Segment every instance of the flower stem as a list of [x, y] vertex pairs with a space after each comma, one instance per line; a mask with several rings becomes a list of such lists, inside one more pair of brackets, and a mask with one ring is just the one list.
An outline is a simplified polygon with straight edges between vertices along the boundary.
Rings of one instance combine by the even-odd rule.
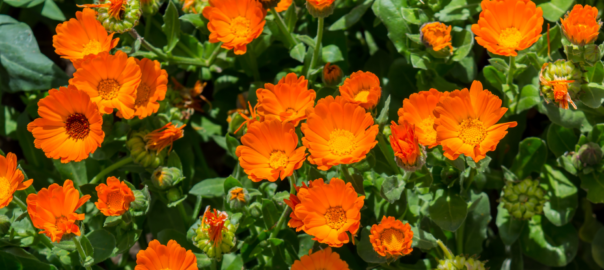
[[287, 218], [291, 210], [288, 205], [283, 206], [285, 207], [283, 212], [274, 228], [270, 236], [270, 238], [276, 238], [283, 224]]
[[133, 158], [129, 156], [117, 162], [106, 168], [97, 174], [89, 183], [91, 184], [95, 184], [101, 180], [105, 176], [111, 172], [123, 166], [132, 162], [133, 162]]
[[52, 244], [50, 240], [46, 235], [42, 234], [40, 236], [40, 240], [42, 244], [43, 244], [48, 248], [52, 250], [54, 246]]
[[453, 256], [449, 250], [439, 238], [437, 241], [437, 243], [441, 248], [444, 253], [446, 259], [453, 259]]
[[27, 205], [20, 199], [16, 196], [13, 196], [13, 202], [18, 205], [21, 210], [26, 211], [27, 209]]
[[186, 211], [184, 207], [184, 202], [180, 202], [177, 206], [177, 208], [179, 212], [185, 223], [186, 225], [187, 223], [187, 228], [190, 224], [189, 217], [186, 213]]
[[149, 37], [151, 29], [152, 23], [152, 16], [145, 16], [145, 28], [144, 37], [147, 38]]
[[456, 253], [459, 254], [463, 254], [463, 247], [465, 227], [465, 220], [460, 227], [459, 227], [455, 233], [455, 237], [456, 241], [457, 249]]
[[85, 270], [91, 270], [93, 269], [89, 266], [84, 266], [84, 263], [86, 260], [87, 255], [85, 253], [81, 244], [77, 238], [78, 237], [73, 237], [72, 239], [79, 254], [82, 265], [87, 269]]
[[314, 50], [312, 58], [308, 69], [306, 74], [305, 74], [307, 79], [308, 79], [311, 73], [313, 68], [316, 66], [319, 60], [319, 56], [321, 53], [321, 44], [323, 35], [324, 25], [324, 18], [320, 17], [318, 19], [318, 27], [316, 41]]
[[395, 173], [399, 174], [403, 174], [400, 170], [400, 169], [396, 164], [394, 160], [394, 154], [387, 144], [384, 135], [380, 132], [377, 137], [378, 141], [378, 146], [388, 162], [391, 167]]
[[197, 198], [193, 212], [191, 216], [191, 221], [194, 222], [195, 222], [198, 217], [201, 208], [202, 200], [202, 196], [197, 196]]
[[508, 73], [507, 75], [507, 79], [506, 81], [508, 86], [511, 88], [513, 82], [515, 63], [515, 56], [510, 56]]
[[291, 176], [289, 177], [288, 178], [290, 185], [290, 194], [294, 194], [296, 190], [295, 187], [297, 183], [297, 177], [295, 173], [295, 171], [293, 171]]
[[271, 8], [271, 11], [277, 20], [277, 24], [279, 28], [282, 33], [286, 38], [287, 42], [287, 47], [290, 49], [294, 47], [297, 43], [297, 42], [293, 35], [288, 29], [283, 19], [280, 15], [275, 9], [276, 8]]

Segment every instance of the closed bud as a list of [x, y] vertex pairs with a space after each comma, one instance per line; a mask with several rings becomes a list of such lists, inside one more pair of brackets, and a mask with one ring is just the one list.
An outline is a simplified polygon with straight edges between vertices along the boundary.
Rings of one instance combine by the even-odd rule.
[[603, 153], [602, 148], [597, 144], [592, 142], [588, 142], [580, 147], [573, 157], [576, 168], [583, 168], [589, 166], [593, 166], [598, 164], [602, 161]]
[[147, 142], [144, 137], [149, 133], [146, 131], [137, 131], [130, 134], [129, 138], [126, 143], [126, 147], [130, 152], [132, 158], [135, 163], [139, 164], [148, 169], [155, 169], [162, 164], [166, 155], [164, 151], [160, 151], [158, 155], [157, 151], [147, 149], [146, 146]]
[[316, 18], [323, 18], [327, 17], [332, 14], [335, 8], [335, 0], [307, 0], [306, 2], [306, 6], [308, 11], [310, 15]]
[[227, 194], [229, 204], [232, 210], [240, 210], [247, 205], [248, 202], [250, 198], [248, 191], [244, 188], [240, 187], [232, 187]]
[[422, 42], [427, 48], [429, 53], [435, 57], [440, 58], [445, 58], [453, 54], [451, 31], [452, 27], [439, 22], [430, 22], [422, 25], [420, 29], [420, 38]]
[[572, 62], [560, 59], [552, 63], [545, 63], [542, 67], [539, 77], [540, 81], [541, 94], [547, 103], [552, 102], [561, 108], [568, 109], [570, 103], [576, 110], [576, 107], [573, 101], [578, 95], [581, 89], [582, 77], [581, 79], [582, 72]]
[[108, 3], [98, 5], [98, 16], [97, 18], [108, 32], [114, 32], [121, 33], [132, 30], [139, 22], [142, 13], [140, 4], [140, 0], [108, 0]]
[[445, 185], [449, 185], [458, 179], [460, 175], [460, 172], [455, 168], [451, 166], [446, 166], [441, 172], [441, 180]]
[[343, 77], [343, 73], [340, 67], [336, 65], [332, 65], [332, 64], [328, 62], [323, 68], [322, 77], [324, 84], [328, 86], [336, 86], [341, 83]]
[[160, 0], [140, 0], [141, 7], [142, 9], [143, 15], [147, 16], [151, 16], [158, 12], [160, 5], [161, 5]]
[[208, 257], [217, 259], [219, 261], [221, 260], [224, 253], [230, 253], [235, 246], [236, 240], [235, 234], [237, 227], [232, 224], [231, 223], [226, 212], [214, 210], [212, 213], [209, 206], [202, 217], [200, 226], [195, 229], [195, 235], [192, 240], [194, 244], [204, 252]]
[[545, 201], [544, 194], [544, 190], [539, 185], [539, 181], [537, 180], [526, 179], [518, 183], [514, 184], [510, 182], [507, 183], [502, 192], [501, 202], [503, 205], [514, 218], [524, 220], [530, 219], [533, 215], [542, 213]]
[[270, 9], [275, 7], [279, 4], [280, 0], [259, 0], [259, 1], [262, 5], [264, 9]]
[[179, 187], [173, 187], [169, 189], [166, 194], [169, 202], [175, 202], [181, 199], [182, 199], [182, 193]]
[[443, 259], [438, 260], [438, 265], [436, 270], [486, 270], [485, 263], [479, 260], [473, 256], [469, 257], [461, 255], [454, 256], [448, 248], [443, 244], [441, 240], [437, 240], [437, 243], [442, 250], [444, 255]]
[[249, 207], [249, 211], [252, 217], [257, 218], [261, 217], [262, 215], [262, 207], [260, 203], [256, 202], [253, 202]]
[[185, 178], [179, 168], [173, 167], [158, 167], [152, 174], [151, 180], [154, 186], [159, 189], [164, 190], [175, 186], [183, 180], [186, 179]]
[[149, 193], [146, 189], [144, 190], [135, 190], [133, 191], [135, 199], [130, 205], [130, 208], [136, 211], [142, 211], [146, 210], [149, 206], [149, 202], [150, 198]]
[[400, 125], [393, 121], [390, 127], [391, 134], [390, 139], [390, 143], [395, 155], [395, 160], [398, 166], [408, 172], [413, 172], [423, 167], [426, 160], [426, 152], [424, 147], [418, 143], [418, 140], [413, 127], [405, 121]]

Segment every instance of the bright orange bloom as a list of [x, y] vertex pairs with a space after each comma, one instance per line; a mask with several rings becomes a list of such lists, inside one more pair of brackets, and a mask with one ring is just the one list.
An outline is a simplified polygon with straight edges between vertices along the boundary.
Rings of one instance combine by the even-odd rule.
[[343, 73], [340, 67], [336, 65], [332, 65], [330, 62], [326, 63], [323, 69], [323, 82], [327, 85], [336, 85], [340, 83], [342, 79], [343, 75]]
[[454, 161], [460, 154], [464, 154], [477, 162], [486, 157], [486, 152], [495, 150], [499, 141], [505, 137], [508, 128], [514, 127], [518, 124], [514, 121], [500, 124], [496, 124], [506, 112], [508, 108], [501, 108], [502, 103], [501, 99], [487, 90], [483, 90], [482, 84], [478, 81], [474, 81], [470, 89], [456, 90], [450, 93], [448, 97], [443, 97], [435, 109], [436, 118], [435, 123], [437, 134], [437, 141], [443, 148], [445, 156]]
[[296, 205], [294, 210], [296, 215], [304, 224], [301, 228], [308, 234], [314, 236], [313, 240], [327, 244], [332, 247], [340, 247], [350, 241], [348, 234], [349, 233], [354, 237], [359, 229], [361, 216], [360, 211], [364, 204], [365, 195], [359, 197], [351, 183], [345, 183], [342, 179], [332, 178], [329, 184], [325, 184], [322, 178], [312, 181], [312, 187], [299, 189], [298, 196], [300, 203]]
[[291, 0], [280, 0], [277, 6], [275, 7], [275, 11], [280, 12], [285, 11], [289, 8], [293, 1]]
[[[136, 97], [134, 107], [135, 110], [134, 115], [141, 119], [142, 119], [158, 111], [160, 105], [159, 105], [158, 101], [164, 100], [167, 91], [168, 75], [166, 70], [162, 69], [159, 62], [145, 58], [141, 60], [135, 59], [141, 70], [141, 81], [136, 92]], [[120, 117], [122, 117], [120, 110], [117, 114]]]
[[112, 113], [114, 108], [119, 110], [120, 116], [126, 119], [130, 119], [134, 117], [134, 108], [136, 97], [136, 91], [141, 81], [141, 69], [136, 63], [135, 58], [129, 57], [122, 51], [117, 51], [115, 55], [111, 55], [107, 52], [102, 52], [92, 59], [88, 58], [84, 60], [79, 69], [74, 73], [74, 77], [68, 82], [89, 95], [91, 100], [97, 104], [101, 112], [107, 114]]
[[210, 211], [210, 207], [207, 207], [202, 218], [202, 225], [198, 228], [205, 228], [205, 224], [209, 225], [208, 230], [208, 234], [210, 239], [214, 246], [219, 246], [222, 242], [222, 234], [223, 230], [228, 230], [224, 225], [228, 218], [228, 216], [226, 212], [214, 210], [214, 212]]
[[81, 206], [90, 199], [91, 195], [85, 195], [80, 198], [80, 194], [78, 190], [74, 188], [72, 180], [65, 180], [63, 187], [55, 183], [46, 188], [42, 188], [37, 194], [33, 193], [29, 194], [27, 198], [27, 210], [34, 227], [43, 230], [39, 233], [44, 233], [54, 242], [60, 242], [62, 237], [66, 234], [80, 235], [80, 230], [76, 222], [84, 220], [85, 214], [79, 214], [75, 212]]
[[265, 23], [266, 11], [260, 2], [255, 0], [210, 0], [210, 6], [205, 7], [202, 13], [204, 17], [209, 20], [208, 29], [211, 33], [209, 39], [211, 43], [223, 42], [221, 47], [229, 50], [234, 49], [235, 54], [240, 55], [245, 54], [247, 49], [246, 46], [250, 43], [262, 33]]
[[121, 20], [122, 18], [121, 17], [125, 10], [126, 12], [126, 1], [128, 0], [106, 0], [108, 1], [103, 0], [100, 4], [92, 4], [76, 5], [79, 7], [95, 8], [99, 8], [103, 7], [108, 9], [108, 14], [113, 18], [117, 20]]
[[72, 161], [78, 162], [85, 159], [99, 147], [100, 147], [105, 135], [102, 129], [103, 120], [97, 106], [91, 101], [89, 96], [83, 91], [78, 90], [75, 86], [70, 85], [66, 88], [61, 86], [59, 90], [53, 89], [49, 91], [49, 95], [38, 102], [38, 114], [41, 116], [28, 124], [27, 128], [35, 138], [34, 143], [36, 148], [43, 150], [48, 158], [61, 159], [62, 164]]
[[83, 59], [85, 55], [96, 54], [103, 52], [108, 52], [118, 44], [120, 38], [112, 39], [114, 34], [108, 34], [106, 30], [96, 18], [96, 11], [87, 7], [83, 11], [76, 12], [76, 18], [73, 18], [66, 22], [57, 25], [56, 30], [57, 34], [53, 36], [53, 45], [55, 48], [55, 52], [63, 58], [74, 60]]
[[17, 168], [17, 158], [15, 154], [9, 152], [5, 157], [0, 155], [0, 209], [6, 207], [13, 199], [13, 194], [18, 190], [23, 190], [28, 188], [32, 183], [34, 179], [30, 179], [24, 182], [24, 176], [22, 171]]
[[[294, 210], [295, 210], [296, 206], [300, 204], [301, 202], [299, 198], [294, 194], [290, 194], [290, 199], [284, 199], [284, 202], [292, 209], [292, 213], [290, 215], [290, 221], [288, 221], [288, 226], [292, 228], [295, 228], [297, 232], [303, 230], [304, 224], [303, 220], [300, 219], [296, 214]], [[313, 187], [313, 183], [314, 182], [310, 181], [308, 186], [303, 182], [301, 187], [295, 186], [296, 193], [299, 194], [299, 193], [301, 189], [306, 189], [311, 188]]]
[[260, 117], [274, 116], [285, 122], [292, 122], [296, 127], [301, 120], [306, 118], [306, 110], [313, 107], [315, 100], [316, 94], [314, 90], [308, 88], [308, 80], [305, 80], [304, 76], [297, 77], [295, 73], [289, 73], [284, 77], [275, 85], [268, 83], [264, 84], [266, 89], [261, 88], [257, 89], [256, 94], [258, 99], [257, 110]]
[[298, 136], [296, 135], [293, 123], [283, 123], [274, 117], [261, 122], [254, 123], [248, 127], [248, 131], [241, 139], [242, 145], [237, 147], [236, 152], [241, 166], [251, 180], [255, 182], [266, 180], [273, 182], [279, 179], [283, 180], [287, 177], [292, 175], [294, 170], [299, 169], [302, 165], [306, 156], [306, 147], [297, 147], [298, 143]]
[[411, 229], [411, 227], [408, 223], [404, 223], [391, 216], [389, 217], [383, 216], [382, 221], [378, 224], [372, 225], [369, 237], [371, 243], [375, 251], [380, 255], [384, 257], [395, 258], [409, 254], [414, 250], [411, 246], [414, 233]]
[[293, 265], [291, 266], [291, 270], [348, 270], [349, 268], [348, 264], [339, 257], [341, 256], [337, 253], [332, 251], [330, 247], [328, 248], [311, 253], [312, 250], [309, 250], [309, 255], [302, 256], [299, 260], [294, 261]]
[[364, 159], [366, 155], [377, 143], [376, 138], [378, 131], [378, 125], [374, 125], [373, 117], [361, 107], [352, 103], [347, 102], [343, 97], [339, 96], [334, 99], [331, 95], [318, 101], [314, 109], [307, 110], [308, 121], [300, 126], [304, 136], [301, 141], [310, 150], [309, 162], [318, 166], [319, 170], [328, 170], [333, 166], [341, 164], [350, 164], [358, 162]]
[[414, 127], [404, 121], [402, 125], [398, 125], [392, 120], [391, 129], [392, 134], [390, 137], [390, 144], [393, 149], [395, 157], [397, 162], [407, 167], [415, 167], [419, 157], [421, 160], [422, 152], [418, 143], [418, 139], [414, 131]]
[[230, 194], [231, 196], [229, 200], [237, 199], [238, 201], [242, 202], [246, 202], [245, 195], [243, 188], [235, 188], [230, 191]]
[[179, 127], [176, 126], [170, 122], [162, 127], [147, 134], [144, 139], [147, 141], [146, 146], [147, 149], [154, 150], [158, 153], [162, 151], [165, 147], [170, 146], [169, 152], [171, 151], [173, 146], [173, 142], [183, 137], [185, 132], [183, 130], [186, 125], [186, 123]]
[[135, 270], [163, 270], [167, 269], [172, 270], [198, 270], [197, 262], [197, 258], [191, 250], [187, 250], [179, 245], [175, 240], [170, 240], [167, 245], [162, 245], [158, 240], [152, 240], [146, 250], [140, 250], [137, 255], [136, 265]]
[[307, 0], [307, 5], [310, 5], [317, 10], [321, 11], [326, 9], [327, 8], [331, 7], [335, 0]]
[[584, 45], [594, 43], [597, 39], [602, 22], [597, 20], [598, 14], [598, 8], [587, 5], [584, 7], [578, 4], [573, 7], [572, 11], [567, 13], [564, 18], [561, 18], [561, 22], [563, 33], [570, 42], [576, 45]]
[[543, 21], [543, 12], [541, 8], [536, 6], [532, 1], [512, 0], [497, 1], [483, 0], [481, 4], [482, 8], [479, 18], [478, 24], [472, 25], [472, 30], [476, 37], [476, 41], [490, 52], [498, 55], [509, 56], [517, 56], [517, 51], [526, 49], [533, 45], [541, 36]]
[[403, 101], [403, 107], [399, 109], [398, 114], [399, 117], [398, 122], [399, 126], [406, 121], [411, 125], [415, 126], [415, 132], [418, 138], [419, 143], [430, 148], [437, 146], [436, 139], [436, 131], [433, 126], [436, 118], [433, 113], [435, 108], [443, 94], [448, 94], [448, 92], [442, 93], [435, 89], [431, 89], [428, 91], [422, 91], [412, 94]]
[[95, 189], [97, 192], [98, 200], [95, 204], [100, 211], [106, 216], [120, 216], [129, 210], [130, 203], [134, 201], [135, 199], [133, 192], [124, 182], [120, 182], [116, 177], [111, 176], [107, 178], [107, 184], [101, 183]]
[[368, 110], [374, 108], [380, 100], [381, 94], [380, 80], [376, 75], [370, 72], [357, 71], [351, 74], [351, 76], [345, 80], [343, 84], [339, 87], [340, 95], [346, 99], [349, 102], [359, 105]]
[[[562, 78], [555, 77], [555, 79], [550, 81], [544, 75], [546, 69], [550, 63], [546, 62], [542, 67], [539, 76], [541, 86], [550, 86], [553, 90], [554, 104], [563, 109], [568, 109], [570, 104], [576, 109], [578, 108], [573, 101], [568, 90], [570, 84], [575, 82], [575, 80], [569, 80]], [[546, 97], [545, 100], [548, 104], [551, 100]]]
[[422, 42], [435, 51], [439, 51], [447, 47], [449, 48], [451, 53], [453, 52], [451, 32], [452, 26], [448, 26], [442, 23], [438, 22], [434, 22], [430, 23], [427, 23], [422, 26], [420, 33]]

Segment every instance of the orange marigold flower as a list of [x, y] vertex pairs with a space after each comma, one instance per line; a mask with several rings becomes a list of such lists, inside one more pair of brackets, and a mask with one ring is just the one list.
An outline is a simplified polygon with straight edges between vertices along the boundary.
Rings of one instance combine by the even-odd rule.
[[53, 45], [57, 54], [64, 58], [72, 60], [83, 59], [85, 55], [96, 54], [103, 52], [108, 52], [118, 44], [119, 38], [113, 39], [113, 33], [109, 34], [96, 18], [96, 11], [87, 7], [83, 11], [76, 12], [76, 18], [73, 18], [66, 22], [57, 25], [56, 30], [57, 34], [53, 36]]
[[167, 269], [190, 270], [196, 270], [198, 269], [196, 257], [191, 250], [187, 250], [179, 245], [175, 240], [170, 240], [167, 245], [162, 245], [158, 240], [152, 240], [146, 250], [141, 250], [138, 252], [135, 270], [148, 270]]
[[442, 93], [435, 89], [431, 89], [428, 91], [422, 91], [412, 94], [403, 101], [403, 107], [399, 109], [398, 114], [399, 118], [398, 123], [402, 125], [405, 121], [414, 126], [415, 126], [415, 132], [418, 138], [419, 143], [430, 148], [437, 146], [436, 139], [436, 131], [433, 126], [436, 118], [434, 115], [434, 110], [443, 94], [447, 94], [447, 92]]
[[42, 188], [37, 194], [33, 193], [28, 195], [27, 200], [27, 210], [34, 227], [43, 230], [39, 233], [44, 233], [54, 242], [60, 242], [62, 237], [67, 234], [80, 235], [80, 230], [76, 222], [84, 220], [85, 214], [79, 214], [75, 212], [81, 206], [90, 199], [91, 195], [85, 195], [80, 198], [80, 194], [78, 190], [74, 188], [72, 180], [65, 180], [63, 187], [55, 183], [46, 188]]
[[241, 202], [246, 202], [244, 189], [239, 187], [231, 190], [230, 193], [231, 196], [229, 200], [233, 200], [236, 199]]
[[34, 179], [30, 179], [24, 182], [24, 176], [22, 171], [17, 168], [17, 158], [15, 154], [9, 152], [5, 157], [0, 155], [0, 209], [6, 207], [13, 199], [13, 194], [18, 190], [23, 190], [28, 188], [32, 183]]
[[312, 16], [317, 17], [326, 17], [332, 14], [334, 9], [335, 9], [335, 3], [334, 5], [335, 0], [307, 0], [306, 2], [306, 6], [308, 11]]
[[340, 94], [349, 102], [359, 105], [368, 110], [374, 108], [380, 100], [381, 94], [380, 80], [376, 75], [370, 72], [357, 71], [351, 74], [351, 76], [345, 80], [343, 84], [339, 88]]
[[285, 122], [292, 122], [296, 127], [300, 121], [306, 118], [306, 110], [313, 107], [315, 100], [316, 94], [314, 90], [308, 88], [308, 80], [305, 80], [304, 76], [297, 77], [296, 73], [289, 73], [284, 77], [275, 85], [270, 83], [266, 83], [264, 88], [257, 89], [256, 94], [258, 99], [257, 110], [260, 117], [274, 116]]
[[347, 102], [343, 97], [339, 96], [334, 99], [331, 95], [318, 101], [314, 109], [307, 110], [308, 121], [300, 126], [304, 136], [301, 141], [310, 150], [309, 162], [318, 166], [319, 170], [328, 170], [333, 166], [341, 164], [350, 164], [358, 162], [364, 159], [366, 155], [377, 143], [376, 138], [378, 131], [378, 125], [374, 125], [373, 117], [361, 107], [352, 103]]
[[[290, 194], [290, 199], [284, 199], [284, 202], [292, 209], [292, 213], [290, 215], [290, 221], [288, 222], [288, 226], [292, 228], [295, 228], [297, 232], [301, 231], [304, 227], [304, 223], [301, 218], [300, 218], [296, 215], [295, 210], [296, 206], [300, 204], [301, 203], [298, 197], [294, 194]], [[301, 187], [295, 186], [296, 193], [299, 193], [301, 189], [313, 188], [313, 183], [314, 182], [310, 181], [308, 186], [303, 182]]]
[[179, 127], [176, 126], [170, 122], [162, 127], [147, 134], [144, 138], [147, 142], [146, 144], [146, 148], [152, 150], [156, 150], [157, 153], [161, 152], [165, 147], [170, 146], [169, 152], [171, 151], [173, 146], [173, 142], [183, 137], [185, 132], [183, 130], [186, 125], [186, 123]]
[[474, 81], [470, 90], [466, 89], [453, 91], [448, 96], [442, 99], [435, 109], [436, 118], [435, 123], [437, 134], [437, 141], [443, 148], [445, 156], [454, 161], [461, 153], [477, 162], [486, 157], [487, 151], [494, 151], [499, 141], [505, 137], [508, 128], [517, 126], [517, 122], [511, 122], [496, 124], [508, 109], [501, 107], [502, 103], [501, 99], [487, 90], [483, 90], [482, 84], [478, 81]]
[[329, 184], [325, 184], [322, 178], [312, 181], [312, 187], [299, 190], [298, 196], [300, 203], [295, 206], [295, 214], [304, 224], [302, 228], [308, 234], [314, 236], [313, 240], [327, 244], [332, 247], [340, 247], [350, 241], [348, 234], [349, 233], [354, 237], [359, 229], [361, 216], [360, 211], [364, 204], [364, 200], [365, 196], [359, 196], [353, 187], [351, 183], [345, 183], [342, 179], [332, 178]]
[[119, 116], [128, 119], [134, 118], [134, 108], [136, 97], [136, 91], [141, 81], [141, 69], [136, 63], [135, 58], [129, 57], [122, 51], [118, 51], [114, 56], [105, 51], [92, 58], [88, 58], [82, 63], [80, 68], [74, 73], [74, 77], [68, 82], [89, 95], [91, 100], [97, 104], [101, 112], [107, 114], [112, 113], [114, 108], [120, 112]]
[[420, 31], [421, 39], [424, 44], [428, 47], [435, 51], [439, 51], [447, 47], [448, 47], [451, 53], [453, 52], [451, 32], [452, 26], [448, 26], [442, 23], [438, 22], [433, 22], [422, 25]]
[[98, 200], [95, 204], [100, 211], [106, 216], [120, 216], [128, 211], [131, 202], [135, 200], [134, 194], [127, 184], [121, 182], [115, 177], [112, 176], [107, 178], [107, 184], [101, 183], [95, 189], [97, 192]]
[[597, 39], [602, 22], [597, 20], [598, 14], [598, 8], [587, 5], [583, 6], [578, 4], [573, 7], [572, 11], [567, 13], [564, 18], [561, 18], [561, 22], [563, 33], [570, 42], [576, 45], [584, 45], [593, 43]]
[[298, 136], [296, 135], [293, 123], [284, 123], [275, 118], [271, 118], [261, 122], [254, 123], [248, 127], [248, 131], [241, 139], [242, 145], [237, 147], [236, 154], [239, 159], [240, 165], [252, 181], [257, 182], [265, 179], [269, 181], [273, 182], [279, 179], [283, 180], [287, 177], [292, 175], [294, 170], [300, 169], [306, 157], [306, 147], [298, 147]]
[[[135, 59], [141, 70], [141, 81], [136, 91], [136, 98], [134, 104], [134, 108], [135, 110], [134, 115], [141, 119], [142, 119], [158, 111], [160, 105], [159, 105], [158, 101], [164, 100], [167, 91], [168, 75], [166, 70], [162, 69], [159, 62], [145, 58], [141, 60]], [[118, 111], [117, 115], [122, 118], [121, 111]]]
[[225, 223], [228, 219], [228, 216], [226, 212], [214, 210], [213, 213], [210, 209], [210, 207], [207, 207], [202, 218], [202, 223], [200, 228], [206, 228], [206, 223], [209, 227], [207, 229], [209, 237], [214, 246], [218, 246], [222, 243], [223, 230], [229, 230], [225, 227]]
[[223, 42], [221, 47], [229, 50], [234, 49], [235, 54], [240, 55], [245, 54], [247, 49], [246, 46], [250, 43], [262, 33], [265, 23], [266, 10], [262, 6], [261, 2], [254, 0], [210, 0], [210, 6], [205, 7], [202, 13], [204, 17], [209, 20], [208, 29], [211, 33], [209, 39], [211, 43]]
[[330, 62], [326, 63], [323, 69], [322, 76], [323, 74], [323, 81], [326, 85], [333, 86], [334, 86], [340, 83], [342, 79], [343, 75], [343, 73], [340, 67], [336, 65], [332, 65]]
[[414, 250], [411, 246], [414, 233], [411, 229], [411, 227], [408, 223], [404, 223], [391, 216], [389, 217], [383, 216], [382, 221], [378, 224], [372, 225], [369, 237], [371, 243], [375, 251], [380, 255], [384, 257], [395, 258], [409, 254]]
[[543, 21], [543, 12], [541, 8], [536, 6], [532, 1], [512, 0], [497, 1], [483, 0], [481, 4], [482, 8], [479, 18], [478, 24], [472, 25], [472, 30], [476, 37], [477, 43], [484, 47], [490, 52], [498, 55], [509, 56], [516, 56], [518, 51], [526, 49], [535, 43], [541, 36]]
[[309, 249], [309, 255], [302, 256], [299, 260], [295, 260], [290, 270], [348, 270], [349, 268], [348, 264], [343, 260], [341, 259], [339, 254], [332, 251], [330, 247], [327, 248], [313, 253], [310, 253], [313, 251]]
[[85, 159], [99, 147], [100, 147], [105, 135], [102, 129], [103, 120], [97, 106], [93, 103], [88, 95], [83, 91], [78, 90], [75, 86], [70, 85], [66, 88], [61, 86], [59, 90], [53, 89], [49, 91], [49, 95], [38, 102], [38, 114], [41, 116], [28, 124], [27, 128], [35, 138], [34, 143], [35, 147], [43, 150], [48, 158], [60, 159], [63, 164], [72, 161], [78, 162]]
[[393, 149], [396, 161], [400, 167], [413, 172], [423, 166], [423, 152], [418, 143], [418, 139], [415, 134], [414, 127], [409, 124], [406, 121], [399, 125], [392, 121], [391, 128], [392, 135], [390, 137], [390, 144]]
[[275, 6], [275, 11], [280, 12], [285, 11], [289, 8], [293, 1], [291, 0], [280, 0], [276, 7]]

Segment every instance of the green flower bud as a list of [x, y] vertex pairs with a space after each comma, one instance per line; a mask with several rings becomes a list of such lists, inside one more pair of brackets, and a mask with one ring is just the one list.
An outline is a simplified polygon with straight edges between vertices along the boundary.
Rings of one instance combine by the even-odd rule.
[[530, 219], [533, 215], [542, 213], [545, 201], [544, 190], [539, 185], [539, 181], [537, 180], [526, 179], [516, 184], [508, 182], [502, 192], [501, 202], [503, 205], [514, 218], [524, 220]]
[[207, 0], [185, 0], [183, 4], [182, 10], [186, 13], [201, 14], [206, 6], [209, 6], [209, 1]]
[[580, 166], [575, 167], [581, 167], [592, 166], [596, 165], [600, 163], [603, 157], [603, 152], [601, 147], [597, 144], [592, 142], [588, 142], [580, 147], [579, 151], [574, 154], [575, 163]]
[[262, 215], [262, 207], [260, 203], [256, 202], [253, 202], [249, 207], [249, 211], [252, 217], [257, 218], [261, 217]]
[[148, 208], [149, 204], [149, 194], [147, 190], [143, 191], [144, 190], [134, 190], [133, 192], [135, 199], [130, 205], [130, 208], [136, 211], [144, 210]]
[[448, 185], [452, 183], [458, 179], [460, 175], [459, 171], [455, 168], [451, 166], [448, 166], [442, 170], [441, 173], [441, 181], [446, 185]]
[[230, 206], [232, 210], [240, 210], [244, 207], [246, 206], [249, 201], [250, 197], [248, 192], [245, 188], [239, 187], [232, 187], [227, 194], [228, 201]]
[[164, 190], [175, 186], [179, 183], [185, 179], [185, 178], [179, 168], [173, 167], [158, 167], [152, 174], [151, 180], [154, 186], [159, 189]]
[[437, 244], [439, 245], [442, 250], [444, 254], [445, 259], [438, 260], [438, 265], [436, 270], [486, 270], [485, 263], [473, 257], [461, 256], [454, 256], [448, 248], [443, 244], [441, 240], [437, 240]]
[[327, 17], [332, 14], [335, 9], [335, 1], [331, 1], [331, 4], [328, 6], [316, 6], [316, 4], [318, 4], [316, 0], [307, 0], [306, 2], [306, 6], [308, 11], [310, 15], [316, 18], [323, 18]]
[[211, 212], [208, 207], [201, 220], [200, 226], [195, 229], [195, 235], [193, 238], [193, 243], [211, 258], [216, 258], [219, 262], [222, 258], [222, 254], [231, 252], [235, 246], [236, 242], [235, 234], [237, 227], [232, 224], [231, 223], [226, 212], [218, 211]]
[[[101, 4], [99, 8], [97, 20], [101, 22], [104, 28], [109, 32], [114, 32], [121, 33], [132, 30], [138, 23], [142, 13], [139, 0], [109, 0], [112, 2], [116, 2], [108, 5]], [[118, 5], [119, 1], [122, 3]]]
[[158, 12], [159, 9], [162, 3], [161, 4], [160, 0], [141, 0], [140, 2], [142, 10], [144, 16], [151, 16]]
[[539, 77], [540, 81], [541, 93], [547, 103], [552, 102], [562, 108], [568, 109], [568, 103], [572, 104], [576, 108], [575, 104], [572, 100], [577, 98], [580, 91], [581, 90], [582, 76], [581, 70], [575, 66], [572, 62], [560, 59], [552, 63], [545, 63], [542, 68]]
[[130, 152], [131, 156], [135, 163], [139, 164], [148, 169], [154, 169], [163, 164], [164, 159], [166, 155], [166, 151], [162, 151], [158, 154], [155, 150], [146, 150], [146, 141], [144, 138], [148, 131], [138, 131], [130, 134], [129, 138], [126, 143], [126, 146]]

